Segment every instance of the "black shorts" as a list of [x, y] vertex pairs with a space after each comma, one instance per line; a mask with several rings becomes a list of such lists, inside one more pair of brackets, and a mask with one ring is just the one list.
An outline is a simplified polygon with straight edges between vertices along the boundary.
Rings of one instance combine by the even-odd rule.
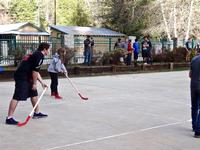
[[38, 96], [38, 94], [37, 90], [32, 90], [32, 86], [31, 82], [18, 80], [15, 80], [15, 89], [14, 93], [13, 98], [14, 99], [18, 101], [25, 101], [28, 99], [26, 98]]

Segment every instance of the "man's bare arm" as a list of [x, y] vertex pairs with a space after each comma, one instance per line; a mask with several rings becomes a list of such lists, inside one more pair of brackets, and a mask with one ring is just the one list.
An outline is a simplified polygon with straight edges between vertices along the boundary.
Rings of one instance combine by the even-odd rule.
[[43, 81], [43, 80], [39, 72], [38, 71], [38, 75], [37, 79], [41, 84], [43, 88], [48, 87]]
[[32, 89], [35, 90], [37, 89], [37, 82], [38, 76], [38, 72], [34, 71], [32, 71], [32, 76], [33, 82]]

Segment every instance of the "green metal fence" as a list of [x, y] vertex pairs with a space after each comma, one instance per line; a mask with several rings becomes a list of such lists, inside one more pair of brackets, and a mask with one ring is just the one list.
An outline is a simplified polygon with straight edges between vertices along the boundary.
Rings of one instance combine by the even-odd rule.
[[24, 55], [32, 52], [36, 50], [41, 42], [46, 42], [50, 44], [51, 45], [51, 49], [49, 55], [45, 57], [44, 63], [48, 63], [51, 58], [53, 52], [54, 52], [59, 48], [62, 46], [61, 40], [60, 39], [47, 37], [43, 38], [35, 38], [32, 36], [24, 36], [23, 39], [17, 39], [17, 37], [15, 36], [6, 36], [8, 35], [2, 36], [1, 34], [0, 39], [0, 65], [16, 65], [16, 63], [18, 63]]
[[[158, 53], [163, 53], [167, 51], [171, 51], [175, 48], [179, 47], [183, 47], [187, 46], [184, 44], [186, 44], [186, 40], [182, 39], [181, 41], [181, 39], [176, 41], [174, 40], [169, 41], [165, 40], [151, 40], [152, 45], [153, 49], [153, 52]], [[192, 40], [192, 49], [194, 49], [198, 47], [198, 45], [200, 42], [199, 40]]]
[[[45, 59], [44, 63], [49, 63], [53, 53], [59, 48], [64, 46], [64, 42], [62, 38], [53, 38], [48, 36], [44, 37], [40, 36], [24, 36], [20, 38], [16, 35], [0, 35], [0, 65], [16, 65], [17, 62], [19, 62], [22, 56], [36, 50], [41, 42], [46, 42], [50, 43], [51, 47], [51, 50], [49, 54]], [[160, 40], [151, 40], [153, 49], [153, 52], [158, 53], [162, 53], [166, 51], [173, 50], [174, 47], [183, 46], [185, 46], [185, 40], [172, 41]], [[98, 52], [102, 51], [100, 52], [104, 53], [105, 52], [112, 51], [115, 43], [119, 37], [101, 37], [95, 36], [97, 37], [93, 37], [95, 44], [94, 49]], [[85, 36], [78, 36], [74, 38], [74, 51], [80, 50], [80, 54], [82, 54], [83, 49], [83, 43], [85, 39]], [[192, 47], [195, 48], [200, 41], [196, 40], [192, 40]], [[123, 37], [121, 37], [123, 42], [124, 41]]]

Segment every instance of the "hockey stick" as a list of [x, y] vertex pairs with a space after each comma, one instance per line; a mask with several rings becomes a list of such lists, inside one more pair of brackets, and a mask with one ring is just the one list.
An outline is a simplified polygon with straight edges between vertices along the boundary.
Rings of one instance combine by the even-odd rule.
[[36, 103], [31, 112], [24, 122], [19, 122], [17, 125], [20, 127], [26, 125], [28, 121], [29, 121], [31, 117], [34, 112], [35, 109], [39, 103], [47, 89], [47, 87], [45, 87], [37, 102]]
[[67, 74], [65, 74], [66, 77], [72, 86], [78, 94], [82, 100], [88, 100], [88, 98], [83, 96], [82, 95], [77, 88], [72, 82], [70, 78], [69, 78]]

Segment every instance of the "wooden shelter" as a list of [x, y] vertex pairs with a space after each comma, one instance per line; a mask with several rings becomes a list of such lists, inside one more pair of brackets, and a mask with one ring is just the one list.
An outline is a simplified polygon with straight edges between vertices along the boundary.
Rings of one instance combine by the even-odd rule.
[[103, 53], [108, 51], [112, 51], [114, 47], [114, 45], [118, 38], [122, 38], [123, 39], [125, 38], [125, 34], [120, 33], [109, 29], [104, 28], [90, 27], [70, 26], [66, 26], [52, 25], [51, 27], [50, 25], [51, 37], [58, 38], [62, 41], [62, 45], [71, 48], [73, 48], [75, 53], [75, 57], [83, 57], [84, 44], [83, 43], [86, 38], [88, 35], [92, 37], [95, 43], [94, 47], [94, 51], [93, 54], [96, 55], [100, 53], [102, 54]]
[[21, 23], [11, 24], [0, 25], [0, 53], [1, 59], [0, 64], [1, 64], [3, 59], [12, 59], [19, 51], [24, 53], [28, 53], [37, 49], [39, 43], [44, 42], [49, 40], [49, 33], [30, 23], [26, 22], [25, 23]]

